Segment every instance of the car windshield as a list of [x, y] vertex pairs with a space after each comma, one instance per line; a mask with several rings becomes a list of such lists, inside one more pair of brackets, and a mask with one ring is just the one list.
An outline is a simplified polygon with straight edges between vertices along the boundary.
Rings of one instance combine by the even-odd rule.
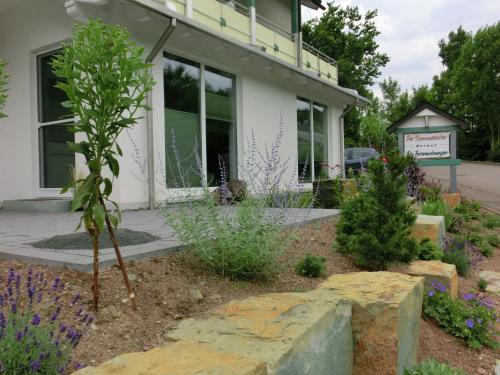
[[360, 159], [369, 158], [376, 158], [378, 157], [378, 153], [376, 150], [368, 148], [350, 148], [345, 150], [345, 156], [346, 160]]

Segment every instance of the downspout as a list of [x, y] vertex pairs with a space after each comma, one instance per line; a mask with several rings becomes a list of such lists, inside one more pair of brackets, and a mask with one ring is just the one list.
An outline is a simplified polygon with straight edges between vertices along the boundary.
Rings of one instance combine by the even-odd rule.
[[346, 173], [345, 168], [345, 157], [344, 152], [345, 154], [344, 148], [345, 150], [344, 139], [344, 119], [347, 114], [357, 105], [358, 101], [357, 97], [353, 103], [347, 106], [344, 110], [339, 118], [340, 138], [341, 139], [340, 146], [340, 157], [342, 172], [342, 178], [345, 178]]
[[[155, 190], [155, 174], [154, 151], [154, 141], [153, 116], [152, 111], [146, 111], [147, 139], [147, 169], [148, 191], [148, 205], [149, 209], [153, 209], [156, 207]], [[153, 47], [151, 51], [146, 58], [146, 63], [151, 64], [154, 59], [161, 50], [164, 45], [173, 33], [177, 25], [177, 19], [149, 8], [139, 1], [135, 0], [126, 0], [129, 2], [152, 11], [157, 14], [170, 20], [169, 24]], [[152, 92], [147, 92], [146, 101], [148, 107], [152, 107]], [[150, 74], [152, 74], [152, 68], [150, 68]]]

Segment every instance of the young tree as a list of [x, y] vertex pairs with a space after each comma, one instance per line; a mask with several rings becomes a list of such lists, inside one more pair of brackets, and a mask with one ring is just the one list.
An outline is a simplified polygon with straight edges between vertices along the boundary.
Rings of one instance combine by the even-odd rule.
[[[338, 66], [339, 84], [345, 87], [356, 89], [361, 95], [368, 96], [370, 86], [374, 84], [376, 78], [381, 75], [381, 70], [389, 61], [388, 55], [380, 52], [376, 37], [381, 33], [377, 30], [374, 20], [377, 15], [377, 10], [369, 10], [363, 15], [358, 7], [342, 6], [330, 3], [327, 9], [319, 19], [314, 19], [304, 24], [302, 29], [304, 41], [337, 61]], [[346, 119], [346, 137], [356, 138], [360, 121], [361, 112], [355, 109], [349, 113]]]
[[8, 77], [6, 73], [5, 74], [5, 69], [6, 63], [2, 60], [0, 58], [0, 118], [7, 116], [2, 112], [2, 111], [5, 105], [7, 98], [7, 88], [6, 88], [8, 81]]
[[[133, 306], [136, 307], [135, 296], [128, 279], [126, 267], [121, 255], [114, 229], [120, 222], [119, 206], [110, 199], [113, 188], [113, 181], [119, 176], [119, 163], [117, 159], [123, 153], [116, 140], [122, 131], [135, 125], [140, 118], [140, 110], [150, 110], [145, 104], [146, 94], [153, 89], [154, 82], [149, 72], [150, 65], [143, 61], [143, 49], [129, 40], [130, 36], [126, 29], [113, 25], [109, 25], [97, 20], [84, 25], [75, 26], [72, 41], [63, 47], [62, 51], [53, 61], [54, 73], [62, 79], [56, 86], [66, 93], [69, 100], [63, 104], [69, 108], [77, 119], [71, 130], [75, 133], [81, 133], [85, 139], [79, 142], [69, 144], [71, 150], [84, 156], [89, 173], [85, 178], [74, 182], [62, 190], [75, 187], [75, 194], [71, 205], [72, 211], [83, 208], [82, 221], [92, 240], [94, 260], [93, 291], [93, 304], [97, 311], [99, 303], [99, 236], [106, 226], [113, 244]], [[107, 210], [108, 203], [115, 207], [116, 214]]]

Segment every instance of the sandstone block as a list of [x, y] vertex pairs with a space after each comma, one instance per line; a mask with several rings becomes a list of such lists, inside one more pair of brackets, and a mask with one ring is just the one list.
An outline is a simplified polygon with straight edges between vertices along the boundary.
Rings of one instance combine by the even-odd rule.
[[445, 222], [443, 216], [418, 215], [416, 221], [411, 230], [411, 236], [419, 242], [427, 238], [432, 241], [439, 246], [443, 247], [445, 238]]
[[489, 292], [495, 293], [499, 293], [500, 295], [500, 274], [499, 272], [487, 271], [482, 271], [479, 275], [479, 277], [485, 280], [488, 284], [486, 290]]
[[268, 374], [287, 375], [348, 375], [352, 374], [352, 353], [351, 302], [321, 290], [304, 293], [270, 294], [231, 302], [210, 312], [205, 320], [189, 319], [180, 323], [178, 327], [169, 334], [169, 339], [195, 341], [207, 345], [216, 352], [233, 353], [267, 363]]
[[455, 265], [445, 263], [436, 260], [428, 261], [424, 261], [418, 260], [409, 265], [407, 273], [413, 276], [420, 276], [425, 278], [426, 286], [429, 286], [435, 280], [440, 282], [447, 287], [448, 292], [452, 298], [458, 298], [458, 276]]
[[75, 375], [196, 375], [268, 375], [265, 363], [238, 354], [217, 352], [204, 345], [187, 341], [174, 343], [170, 343], [160, 348], [156, 348], [147, 352], [126, 354], [117, 357], [97, 367], [87, 367], [73, 374]]
[[447, 205], [452, 209], [453, 209], [458, 206], [461, 202], [461, 194], [459, 193], [451, 193], [447, 194], [443, 194], [443, 198]]
[[419, 339], [419, 329], [424, 287], [424, 279], [396, 273], [382, 272], [362, 272], [332, 276], [319, 287], [332, 294], [349, 299], [352, 303], [352, 326], [354, 345], [354, 365], [353, 374], [358, 375], [399, 375], [404, 373], [404, 369], [413, 367], [416, 361]]

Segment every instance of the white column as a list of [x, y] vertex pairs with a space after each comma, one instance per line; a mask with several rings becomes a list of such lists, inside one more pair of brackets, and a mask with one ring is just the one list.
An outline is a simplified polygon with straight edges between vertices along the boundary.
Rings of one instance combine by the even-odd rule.
[[256, 18], [256, 11], [254, 6], [249, 7], [250, 13], [250, 32], [251, 44], [256, 45], [257, 43], [257, 32], [256, 27], [257, 23]]
[[185, 8], [185, 12], [187, 17], [192, 18], [193, 16], [193, 0], [186, 0]]

